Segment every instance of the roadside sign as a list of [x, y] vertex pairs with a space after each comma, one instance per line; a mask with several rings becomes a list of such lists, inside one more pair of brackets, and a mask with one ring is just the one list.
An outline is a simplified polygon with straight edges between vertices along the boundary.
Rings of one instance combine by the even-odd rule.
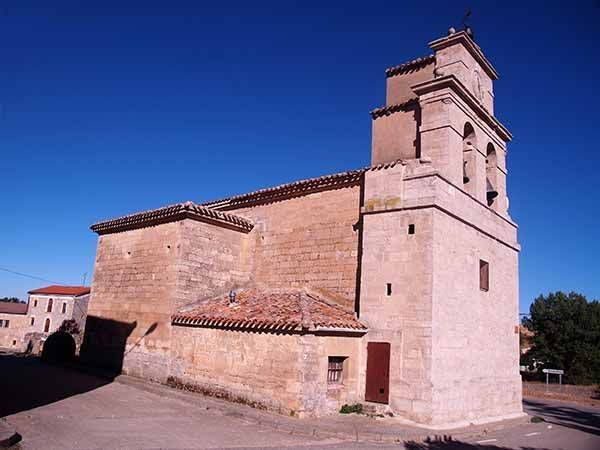
[[546, 385], [548, 385], [549, 381], [549, 376], [550, 374], [554, 374], [559, 376], [559, 385], [562, 385], [562, 376], [564, 375], [564, 371], [563, 370], [553, 369], [543, 369], [542, 372], [546, 374]]
[[564, 371], [563, 370], [551, 369], [542, 369], [543, 373], [550, 374], [564, 375]]

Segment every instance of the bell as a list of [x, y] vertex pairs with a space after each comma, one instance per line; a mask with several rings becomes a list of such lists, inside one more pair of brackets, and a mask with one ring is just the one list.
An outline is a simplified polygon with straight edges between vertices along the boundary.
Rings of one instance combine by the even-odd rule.
[[486, 179], [486, 193], [488, 204], [491, 204], [496, 197], [498, 196], [498, 192], [495, 190], [490, 181], [487, 177]]

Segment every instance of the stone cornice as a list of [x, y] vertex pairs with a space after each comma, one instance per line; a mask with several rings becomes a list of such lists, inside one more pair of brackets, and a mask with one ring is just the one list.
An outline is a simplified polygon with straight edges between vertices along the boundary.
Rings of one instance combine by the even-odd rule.
[[496, 80], [500, 77], [498, 73], [485, 56], [479, 47], [469, 36], [464, 30], [436, 40], [429, 43], [430, 48], [435, 51], [437, 51], [459, 43], [463, 45], [481, 66], [485, 72], [489, 75], [492, 80]]
[[185, 219], [189, 219], [207, 223], [246, 233], [251, 231], [253, 227], [253, 223], [244, 218], [214, 210], [189, 201], [155, 209], [133, 214], [106, 221], [99, 222], [91, 226], [90, 229], [100, 235], [153, 226], [165, 223], [180, 221]]
[[411, 86], [414, 92], [420, 96], [446, 88], [450, 88], [504, 141], [509, 142], [512, 138], [510, 131], [485, 109], [483, 105], [466, 88], [454, 75], [448, 75]]

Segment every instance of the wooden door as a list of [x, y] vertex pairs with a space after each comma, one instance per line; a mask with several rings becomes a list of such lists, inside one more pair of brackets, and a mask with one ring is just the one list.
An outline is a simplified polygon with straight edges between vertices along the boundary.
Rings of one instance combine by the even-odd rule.
[[366, 383], [365, 400], [370, 402], [383, 403], [387, 404], [389, 401], [389, 377], [390, 355], [390, 343], [369, 342], [367, 349], [367, 366]]

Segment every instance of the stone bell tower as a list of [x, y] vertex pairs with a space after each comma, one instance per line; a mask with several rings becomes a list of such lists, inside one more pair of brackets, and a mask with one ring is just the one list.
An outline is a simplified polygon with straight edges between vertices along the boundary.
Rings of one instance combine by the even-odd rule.
[[[518, 255], [517, 226], [509, 216], [506, 186], [506, 146], [512, 135], [494, 116], [494, 81], [498, 79], [497, 72], [468, 33], [451, 29], [447, 36], [429, 43], [434, 54], [387, 69], [386, 105], [372, 111], [373, 127], [372, 163], [382, 168], [365, 173], [362, 213], [362, 251], [359, 317], [369, 326], [365, 377], [365, 400], [419, 422], [438, 425], [521, 415], [521, 383], [518, 364]], [[380, 361], [389, 360], [387, 375]], [[378, 365], [379, 375], [370, 369]]]

